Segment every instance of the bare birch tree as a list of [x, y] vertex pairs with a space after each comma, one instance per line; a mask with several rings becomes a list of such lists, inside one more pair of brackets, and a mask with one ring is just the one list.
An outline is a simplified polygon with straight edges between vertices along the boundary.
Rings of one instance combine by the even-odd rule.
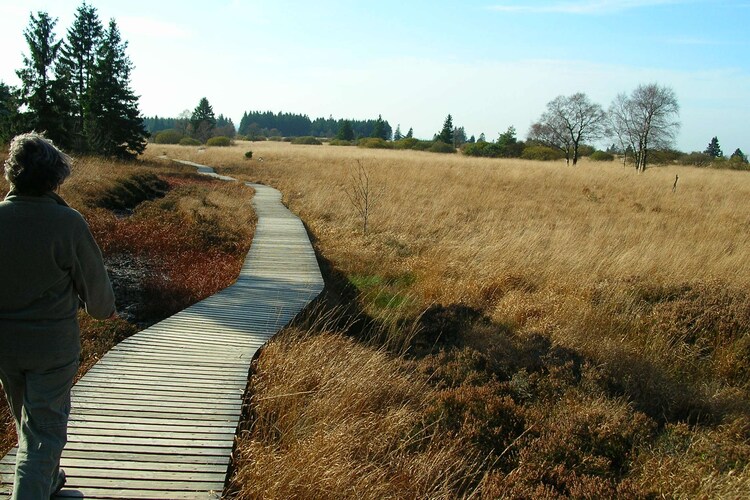
[[565, 154], [568, 165], [572, 159], [573, 165], [577, 164], [580, 145], [588, 141], [596, 140], [602, 136], [605, 130], [606, 116], [601, 106], [590, 101], [587, 95], [579, 92], [570, 96], [559, 96], [547, 104], [547, 111], [543, 113], [539, 121], [531, 126], [528, 138], [560, 150]]
[[609, 110], [608, 117], [610, 134], [618, 140], [623, 150], [631, 148], [635, 155], [634, 162], [637, 172], [643, 172], [646, 168], [648, 163], [650, 150], [668, 148], [673, 144], [680, 126], [678, 119], [679, 111], [679, 105], [676, 95], [671, 88], [653, 84], [639, 85], [630, 96], [619, 94], [614, 100]]

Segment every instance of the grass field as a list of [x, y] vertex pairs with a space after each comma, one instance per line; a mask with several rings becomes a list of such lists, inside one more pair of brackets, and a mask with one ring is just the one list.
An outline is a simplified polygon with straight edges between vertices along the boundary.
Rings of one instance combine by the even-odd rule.
[[[750, 487], [750, 300], [747, 291], [750, 280], [750, 177], [746, 173], [677, 167], [652, 168], [640, 175], [618, 163], [583, 162], [574, 168], [557, 163], [465, 158], [455, 155], [257, 142], [207, 150], [151, 145], [147, 155], [179, 157], [216, 166], [224, 173], [274, 185], [308, 225], [336, 288], [358, 291], [360, 309], [391, 337], [379, 345], [405, 354], [349, 364], [412, 376], [420, 397], [381, 406], [386, 414], [408, 405], [413, 412], [387, 429], [359, 404], [327, 392], [345, 379], [362, 378], [359, 394], [381, 394], [381, 377], [364, 369], [320, 381], [321, 362], [296, 362], [316, 340], [281, 341], [261, 357], [252, 407], [257, 419], [242, 445], [251, 451], [238, 471], [236, 487], [252, 499], [260, 492], [247, 485], [261, 477], [274, 498], [294, 496], [294, 490], [275, 490], [269, 485], [309, 485], [305, 494], [335, 497], [370, 491], [365, 497], [396, 497], [400, 482], [416, 469], [442, 478], [406, 496], [507, 496], [738, 497]], [[369, 173], [373, 198], [368, 233], [346, 194], [359, 165]], [[449, 471], [439, 459], [425, 469], [431, 445], [407, 447], [408, 434], [445, 448], [463, 450], [461, 466]], [[380, 436], [394, 436], [391, 447], [368, 455], [367, 444]], [[305, 465], [336, 455], [330, 470], [302, 466], [291, 457], [306, 456]], [[311, 388], [273, 375], [290, 370], [294, 366], [295, 380], [318, 380]], [[391, 493], [368, 488], [370, 474], [393, 486]], [[316, 341], [329, 344], [338, 333], [327, 331]], [[373, 346], [354, 356], [370, 357]], [[253, 150], [253, 160], [243, 158], [246, 150]], [[327, 477], [351, 478], [337, 483]], [[251, 458], [261, 450], [271, 455]]]

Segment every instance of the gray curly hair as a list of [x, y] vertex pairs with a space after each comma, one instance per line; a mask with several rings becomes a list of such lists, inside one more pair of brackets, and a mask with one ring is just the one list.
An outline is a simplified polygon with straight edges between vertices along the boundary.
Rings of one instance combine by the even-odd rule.
[[5, 177], [14, 189], [21, 194], [34, 195], [38, 196], [57, 188], [71, 173], [71, 158], [53, 145], [52, 141], [35, 131], [15, 136], [10, 143], [9, 155], [4, 166]]

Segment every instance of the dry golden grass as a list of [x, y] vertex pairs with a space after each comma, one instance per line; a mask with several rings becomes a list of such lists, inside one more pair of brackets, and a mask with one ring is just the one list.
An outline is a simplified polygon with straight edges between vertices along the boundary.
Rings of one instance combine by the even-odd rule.
[[[750, 263], [745, 252], [750, 238], [750, 212], [744, 201], [750, 194], [750, 182], [746, 173], [684, 168], [652, 168], [641, 176], [618, 164], [581, 163], [577, 168], [567, 168], [561, 163], [482, 159], [408, 151], [365, 150], [351, 147], [300, 146], [271, 142], [254, 142], [227, 148], [209, 148], [202, 153], [197, 149], [152, 144], [148, 152], [188, 158], [216, 166], [233, 167], [224, 170], [278, 186], [293, 209], [298, 210], [318, 235], [336, 235], [322, 240], [328, 257], [366, 252], [381, 254], [384, 260], [418, 272], [425, 300], [477, 300], [476, 284], [511, 275], [530, 274], [538, 286], [553, 282], [558, 286], [593, 284], [605, 279], [647, 276], [654, 282], [696, 282], [714, 278], [729, 279], [742, 288], [750, 283]], [[349, 172], [357, 159], [371, 169], [374, 184], [384, 191], [373, 211], [373, 232], [368, 238], [356, 234], [360, 224], [344, 192]], [[250, 149], [265, 161], [245, 160], [241, 153]], [[676, 194], [671, 190], [675, 174], [681, 175]]]
[[[370, 349], [334, 334], [309, 337], [303, 331], [288, 330], [265, 348], [252, 381], [253, 392], [249, 403], [252, 414], [252, 427], [243, 434], [243, 442], [235, 459], [237, 470], [230, 485], [241, 499], [272, 499], [347, 498], [370, 499], [423, 498], [449, 499], [469, 492], [478, 481], [482, 462], [477, 454], [467, 453], [462, 440], [448, 436], [440, 436], [422, 419], [429, 403], [429, 390], [423, 382], [410, 376], [403, 364], [383, 352]], [[313, 366], [320, 368], [316, 372], [299, 368]]]
[[[407, 363], [412, 377], [428, 376], [430, 389], [419, 396], [431, 401], [424, 415], [443, 415], [436, 425], [441, 432], [465, 441], [471, 453], [494, 452], [478, 492], [489, 498], [500, 496], [742, 497], [750, 480], [750, 431], [746, 423], [750, 418], [750, 223], [750, 177], [747, 173], [678, 167], [653, 168], [640, 175], [622, 165], [583, 162], [573, 169], [557, 163], [467, 158], [455, 155], [257, 142], [205, 149], [150, 145], [147, 155], [183, 158], [218, 167], [226, 174], [270, 184], [282, 190], [287, 204], [307, 222], [321, 256], [360, 290], [363, 310], [382, 319], [413, 318], [432, 304], [461, 304], [486, 318], [459, 324], [449, 343], [433, 337], [434, 349]], [[377, 198], [367, 235], [344, 192], [358, 160], [371, 174]], [[288, 428], [315, 429], [325, 416], [301, 417], [294, 409], [301, 401], [290, 402]], [[296, 364], [297, 377], [311, 377], [327, 363], [323, 355], [321, 361]], [[294, 483], [294, 471], [311, 465], [303, 460], [287, 471], [278, 455], [273, 455], [279, 476]], [[267, 422], [259, 420], [249, 443], [259, 453]], [[284, 361], [277, 358], [259, 371], [260, 380], [275, 372]], [[289, 447], [311, 445], [291, 434]], [[395, 472], [383, 464], [383, 482]], [[350, 353], [350, 364], [357, 365], [361, 355]], [[248, 478], [256, 462], [246, 460]], [[507, 415], [509, 420], [494, 421], [495, 414]], [[671, 191], [676, 175], [680, 177], [675, 194]], [[326, 404], [337, 408], [343, 403], [335, 399]], [[324, 456], [308, 449], [306, 457]], [[252, 149], [253, 161], [242, 157]], [[318, 444], [332, 456], [337, 452]]]

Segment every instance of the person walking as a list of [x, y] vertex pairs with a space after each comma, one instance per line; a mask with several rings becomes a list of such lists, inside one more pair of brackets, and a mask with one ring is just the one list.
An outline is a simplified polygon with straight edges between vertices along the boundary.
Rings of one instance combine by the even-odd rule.
[[67, 424], [70, 411], [70, 391], [78, 368], [81, 345], [77, 315], [79, 306], [98, 320], [115, 316], [114, 294], [100, 251], [82, 215], [68, 206], [56, 192], [71, 171], [71, 159], [41, 134], [32, 132], [17, 136], [11, 141], [9, 155], [4, 168], [11, 189], [0, 205], [0, 381], [15, 420], [19, 443], [16, 461], [13, 500], [43, 500], [57, 493], [65, 483], [65, 473], [59, 468], [61, 454], [67, 439]]

